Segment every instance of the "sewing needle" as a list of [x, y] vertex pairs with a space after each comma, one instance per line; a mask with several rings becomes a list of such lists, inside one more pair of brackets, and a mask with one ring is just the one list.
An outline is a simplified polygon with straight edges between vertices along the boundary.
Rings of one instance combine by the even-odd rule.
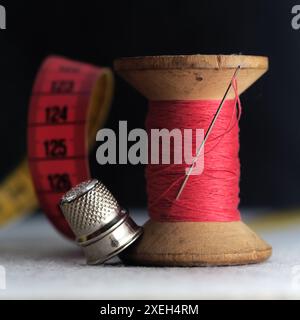
[[240, 64], [236, 69], [228, 86], [222, 99], [214, 116], [205, 135], [203, 140], [198, 148], [196, 155], [190, 167], [182, 184], [176, 197], [176, 200], [178, 200], [189, 178], [191, 174], [195, 164], [199, 157], [204, 145], [208, 138], [210, 133], [213, 128], [216, 121], [222, 109], [223, 105], [230, 90], [232, 85], [233, 80], [235, 79], [240, 69]]

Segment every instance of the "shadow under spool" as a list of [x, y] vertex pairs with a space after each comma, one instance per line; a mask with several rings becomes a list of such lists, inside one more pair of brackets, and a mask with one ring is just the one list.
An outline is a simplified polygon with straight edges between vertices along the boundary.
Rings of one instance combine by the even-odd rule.
[[[266, 260], [272, 254], [272, 248], [241, 221], [225, 222], [160, 222], [149, 219], [144, 226], [144, 233], [141, 239], [127, 251], [123, 258], [126, 262], [134, 264], [165, 266], [196, 266], [219, 265], [232, 265], [256, 263]], [[155, 56], [116, 59], [114, 66], [117, 72], [142, 94], [151, 101], [200, 100], [221, 100], [236, 68], [240, 65], [241, 69], [237, 78], [240, 95], [268, 70], [268, 58], [258, 56], [228, 55], [185, 55], [183, 56]], [[234, 91], [230, 90], [227, 99], [234, 99]]]

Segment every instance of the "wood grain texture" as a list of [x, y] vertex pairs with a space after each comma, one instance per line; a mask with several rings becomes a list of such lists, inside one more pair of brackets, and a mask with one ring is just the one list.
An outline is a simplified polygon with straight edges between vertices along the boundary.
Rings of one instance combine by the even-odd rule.
[[[150, 100], [182, 100], [221, 99], [231, 79], [235, 69], [240, 65], [241, 67], [237, 80], [240, 94], [242, 93], [266, 72], [268, 68], [268, 59], [264, 57], [233, 55], [193, 55], [189, 56], [160, 56], [148, 57], [126, 58], [116, 60], [114, 64], [116, 70], [120, 75], [143, 95]], [[227, 97], [234, 98], [234, 93], [232, 89]]]
[[117, 59], [114, 64], [115, 71], [127, 70], [164, 69], [212, 69], [235, 68], [239, 65], [243, 68], [264, 69], [268, 69], [268, 58], [263, 56], [235, 55], [206, 55], [197, 54], [193, 55], [172, 55], [152, 56], [132, 57]]
[[132, 264], [167, 266], [207, 266], [238, 265], [262, 262], [271, 256], [272, 248], [265, 242], [261, 239], [248, 227], [242, 221], [234, 222], [156, 222], [150, 219], [144, 226], [144, 233], [141, 239], [124, 253], [121, 258], [126, 262]]

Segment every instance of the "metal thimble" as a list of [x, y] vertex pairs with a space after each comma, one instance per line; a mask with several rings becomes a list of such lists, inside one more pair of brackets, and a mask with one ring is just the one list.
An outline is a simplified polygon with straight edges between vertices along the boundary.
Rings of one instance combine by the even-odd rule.
[[142, 228], [136, 225], [126, 210], [121, 208], [116, 200], [110, 192], [100, 181], [95, 179], [83, 182], [73, 188], [64, 195], [60, 203], [61, 209], [64, 215], [75, 235], [77, 243], [82, 247], [86, 256], [88, 264], [100, 264], [118, 254], [135, 241], [142, 234]]

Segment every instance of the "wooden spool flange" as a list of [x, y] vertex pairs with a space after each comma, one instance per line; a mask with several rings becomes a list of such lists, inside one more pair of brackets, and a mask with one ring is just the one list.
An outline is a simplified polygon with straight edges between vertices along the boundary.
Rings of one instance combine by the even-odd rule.
[[[123, 255], [123, 259], [130, 263], [136, 264], [166, 266], [194, 266], [217, 265], [232, 265], [256, 263], [266, 260], [272, 254], [272, 248], [241, 221], [231, 222], [158, 222], [151, 219], [144, 225], [144, 233], [141, 239]], [[268, 70], [268, 58], [258, 56], [227, 55], [186, 55], [182, 56], [157, 56], [126, 58], [115, 60], [115, 69], [119, 74], [142, 94], [150, 100], [214, 100], [222, 98], [236, 68], [240, 65], [241, 69], [237, 77], [239, 92], [241, 94]], [[234, 93], [232, 89], [227, 98], [234, 98]]]

